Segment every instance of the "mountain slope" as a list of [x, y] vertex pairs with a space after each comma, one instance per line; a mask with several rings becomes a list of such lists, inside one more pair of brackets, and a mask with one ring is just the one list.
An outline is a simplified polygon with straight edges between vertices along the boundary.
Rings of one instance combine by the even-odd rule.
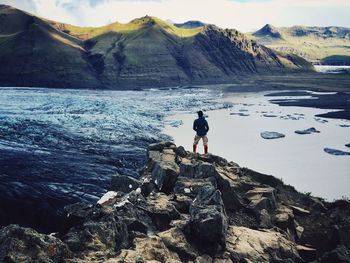
[[[310, 27], [298, 26], [277, 28], [270, 25], [265, 25], [264, 27], [251, 35], [252, 39], [277, 51], [295, 54], [304, 58], [311, 62], [318, 64], [319, 63], [349, 65], [350, 51], [350, 28], [338, 27]], [[337, 59], [333, 59], [335, 55]]]
[[250, 40], [236, 30], [224, 30], [212, 25], [193, 28], [179, 28], [157, 18], [148, 16], [133, 20], [127, 24], [115, 23], [106, 26], [95, 28], [84, 28], [42, 19], [8, 6], [0, 6], [0, 84], [15, 86], [80, 87], [91, 88], [113, 88], [176, 85], [195, 83], [218, 83], [227, 82], [239, 76], [246, 74], [261, 74], [278, 72], [307, 71], [312, 70], [312, 66], [302, 59], [295, 56], [275, 52]]

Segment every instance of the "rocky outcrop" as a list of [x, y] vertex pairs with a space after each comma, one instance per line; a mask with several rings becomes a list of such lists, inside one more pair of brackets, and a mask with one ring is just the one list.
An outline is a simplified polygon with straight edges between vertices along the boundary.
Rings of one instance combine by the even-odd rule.
[[112, 179], [111, 188], [96, 204], [86, 204], [78, 203], [66, 207], [66, 221], [62, 230], [54, 236], [40, 234], [33, 230], [12, 225], [0, 229], [0, 261], [5, 262], [188, 262], [332, 262], [350, 262], [350, 202], [345, 200], [328, 203], [318, 198], [299, 193], [292, 187], [284, 185], [279, 179], [243, 168], [218, 156], [194, 154], [168, 141], [150, 145], [147, 152], [148, 158], [147, 164], [140, 171], [139, 179], [117, 176]]

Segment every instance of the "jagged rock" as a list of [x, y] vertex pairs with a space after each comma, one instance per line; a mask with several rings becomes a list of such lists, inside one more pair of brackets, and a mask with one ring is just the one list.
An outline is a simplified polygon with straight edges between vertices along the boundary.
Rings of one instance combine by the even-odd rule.
[[295, 215], [306, 216], [310, 214], [310, 211], [302, 208], [300, 207], [294, 206], [290, 206], [292, 209]]
[[272, 230], [259, 231], [243, 227], [239, 227], [229, 226], [227, 233], [227, 250], [230, 254], [231, 259], [235, 262], [258, 262], [262, 263], [277, 262], [301, 262], [301, 261], [294, 243], [288, 240], [281, 234]]
[[156, 162], [152, 171], [152, 174], [153, 180], [157, 186], [159, 190], [160, 190], [165, 193], [169, 193], [174, 190], [173, 189], [180, 171], [179, 166], [174, 162]]
[[264, 209], [268, 211], [270, 211], [274, 210], [276, 206], [275, 189], [271, 187], [265, 187], [267, 188], [262, 187], [258, 187], [248, 191], [245, 196], [249, 201], [250, 202], [248, 207], [252, 210], [259, 214], [262, 209]]
[[187, 152], [183, 146], [178, 146], [180, 147], [175, 148], [175, 150], [174, 150], [177, 155], [183, 158], [187, 156]]
[[161, 156], [161, 160], [165, 162], [175, 162], [176, 155], [174, 151], [172, 150], [174, 149], [163, 149]]
[[183, 176], [183, 177], [199, 179], [207, 178], [211, 177], [216, 178], [217, 174], [216, 171], [215, 166], [209, 163], [204, 162], [200, 161], [196, 161], [198, 162], [192, 163], [182, 162], [180, 165], [180, 175], [178, 176]]
[[176, 148], [176, 145], [174, 143], [167, 141], [163, 142], [162, 142], [151, 144], [148, 146], [148, 151], [155, 151], [162, 152], [164, 148]]
[[262, 228], [271, 228], [273, 226], [272, 223], [271, 217], [269, 213], [266, 209], [262, 209], [260, 212], [259, 216], [259, 220], [260, 224], [259, 226]]
[[211, 186], [215, 188], [217, 187], [215, 178], [211, 177], [202, 179], [196, 179], [184, 177], [179, 177], [175, 185], [174, 189], [174, 193], [176, 194], [180, 194], [188, 196], [192, 198], [196, 197], [196, 196], [201, 188], [205, 186]]
[[112, 255], [120, 249], [127, 247], [128, 243], [128, 238], [127, 225], [111, 213], [106, 212], [101, 209], [92, 209], [89, 214], [87, 214], [85, 221], [70, 228], [68, 232], [63, 236], [63, 240], [73, 252], [84, 255], [87, 255], [96, 251], [101, 251], [101, 255]]
[[174, 252], [170, 251], [166, 246], [160, 237], [154, 235], [149, 237], [143, 237], [135, 238], [134, 243], [134, 250], [123, 250], [119, 256], [109, 260], [108, 263], [132, 262], [133, 263], [159, 262], [170, 263], [181, 263], [179, 256]]
[[55, 237], [38, 233], [38, 232], [32, 229], [21, 227], [17, 225], [9, 225], [0, 229], [0, 262], [30, 262], [47, 263], [62, 262], [73, 255], [66, 245], [59, 239]]
[[317, 250], [314, 248], [301, 245], [297, 245], [296, 248], [300, 256], [304, 261], [309, 262], [317, 259]]
[[203, 186], [193, 202], [190, 207], [191, 233], [190, 238], [202, 248], [213, 253], [221, 250], [225, 248], [226, 231], [228, 223], [226, 213], [221, 196], [220, 192], [213, 187], [209, 186], [204, 187]]
[[241, 184], [238, 179], [238, 175], [236, 175], [236, 167], [226, 167], [228, 168], [216, 167], [217, 176], [218, 174], [217, 179], [218, 187], [221, 192], [223, 201], [226, 209], [233, 211], [237, 211], [242, 208], [244, 203], [243, 199], [239, 193], [241, 192]]
[[171, 221], [180, 218], [180, 214], [177, 210], [172, 202], [170, 202], [169, 197], [166, 195], [162, 193], [154, 193], [150, 195], [149, 195], [147, 199], [147, 209], [152, 220], [156, 226], [158, 230], [164, 230], [168, 228]]
[[119, 217], [126, 225], [129, 232], [134, 231], [146, 234], [150, 232], [155, 232], [156, 228], [153, 224], [151, 217], [149, 215], [147, 208], [147, 202], [142, 195], [141, 195], [132, 191], [129, 195], [125, 196], [121, 199], [113, 206], [115, 215]]
[[278, 209], [276, 214], [274, 217], [275, 224], [282, 229], [285, 230], [294, 228], [294, 215], [292, 210], [286, 207], [282, 207]]
[[185, 236], [181, 230], [178, 228], [174, 227], [158, 234], [161, 238], [165, 245], [172, 251], [176, 252], [179, 256], [181, 258], [182, 262], [192, 260], [196, 259], [197, 253], [193, 248], [188, 242]]
[[129, 176], [117, 175], [112, 177], [111, 182], [110, 190], [113, 191], [120, 191], [126, 193], [128, 193], [136, 189], [140, 186], [140, 184], [139, 180]]
[[156, 162], [160, 162], [161, 160], [161, 152], [157, 151], [149, 151], [148, 153], [148, 157], [151, 161]]

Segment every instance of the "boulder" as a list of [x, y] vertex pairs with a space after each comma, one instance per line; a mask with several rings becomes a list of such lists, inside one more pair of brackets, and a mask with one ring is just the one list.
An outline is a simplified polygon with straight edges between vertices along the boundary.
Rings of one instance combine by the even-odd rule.
[[200, 161], [198, 161], [191, 163], [186, 162], [181, 162], [180, 165], [180, 174], [179, 176], [198, 179], [208, 178], [213, 177], [211, 178], [216, 178], [217, 175], [215, 167], [213, 164], [208, 163]]
[[274, 210], [276, 207], [275, 189], [271, 187], [257, 187], [253, 189], [248, 191], [245, 195], [249, 202], [248, 208], [252, 210], [257, 214], [260, 214], [261, 209], [264, 209], [270, 212]]
[[257, 262], [261, 263], [278, 262], [301, 262], [301, 258], [299, 257], [296, 245], [280, 233], [270, 230], [262, 230], [264, 231], [255, 230], [243, 227], [229, 226], [227, 233], [227, 238], [226, 249], [230, 254], [230, 258], [235, 262]]
[[168, 196], [162, 193], [153, 193], [148, 196], [147, 201], [147, 210], [153, 222], [157, 228], [157, 229], [162, 231], [169, 228], [169, 225], [172, 220], [175, 220], [180, 218], [180, 214], [173, 204]]
[[187, 156], [187, 152], [183, 146], [180, 146], [174, 149], [174, 150], [177, 155], [183, 158]]
[[283, 207], [278, 208], [276, 213], [274, 217], [274, 222], [276, 225], [277, 226], [286, 231], [288, 230], [286, 229], [293, 229], [294, 227], [294, 215], [292, 210], [288, 208], [283, 206]]
[[162, 152], [164, 148], [176, 148], [176, 146], [173, 142], [165, 141], [163, 142], [162, 142], [151, 144], [148, 146], [148, 152], [151, 151], [155, 151]]
[[176, 252], [179, 256], [182, 262], [187, 262], [190, 260], [195, 260], [198, 254], [189, 243], [186, 238], [182, 231], [178, 228], [174, 227], [166, 231], [159, 233], [158, 235], [162, 240], [169, 250]]
[[72, 254], [68, 247], [59, 239], [55, 237], [38, 233], [38, 232], [32, 229], [21, 227], [17, 225], [9, 225], [0, 229], [0, 262], [32, 262], [45, 263], [64, 262], [68, 258], [72, 256]]
[[200, 189], [205, 186], [211, 186], [215, 188], [217, 187], [215, 178], [212, 177], [208, 178], [200, 179], [196, 179], [184, 177], [179, 177], [175, 185], [174, 189], [174, 193], [177, 195], [181, 194], [184, 195], [194, 198], [196, 197]]
[[87, 216], [84, 222], [73, 227], [64, 235], [62, 239], [69, 247], [75, 253], [87, 256], [94, 252], [99, 251], [98, 255], [103, 256], [112, 255], [121, 249], [127, 247], [128, 243], [128, 234], [127, 227], [123, 221], [117, 217], [115, 217], [113, 213], [109, 213], [102, 210], [92, 210]]
[[110, 190], [113, 191], [119, 191], [124, 193], [128, 193], [132, 191], [138, 189], [136, 188], [140, 187], [140, 181], [132, 177], [128, 176], [121, 175], [117, 175], [112, 177], [111, 182]]
[[161, 156], [161, 160], [165, 162], [175, 162], [176, 155], [174, 151], [172, 150], [174, 149], [163, 149]]
[[221, 192], [222, 197], [226, 210], [234, 211], [238, 211], [240, 209], [244, 206], [244, 201], [241, 195], [242, 189], [235, 167], [216, 167], [218, 188]]
[[157, 186], [159, 190], [165, 193], [168, 193], [172, 192], [178, 176], [180, 171], [179, 166], [174, 162], [156, 162], [152, 171], [152, 177], [154, 182]]
[[190, 220], [191, 234], [189, 238], [201, 248], [210, 253], [215, 253], [224, 249], [225, 248], [226, 232], [228, 223], [226, 213], [220, 192], [211, 186], [207, 186], [201, 188], [198, 194], [190, 207]]

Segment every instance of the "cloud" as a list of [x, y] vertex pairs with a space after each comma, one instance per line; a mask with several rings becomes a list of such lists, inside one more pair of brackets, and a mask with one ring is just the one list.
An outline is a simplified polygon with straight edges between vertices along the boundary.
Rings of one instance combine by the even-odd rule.
[[236, 28], [242, 31], [248, 31], [259, 28], [268, 23], [278, 26], [291, 26], [296, 24], [315, 25], [321, 26], [334, 25], [345, 26], [350, 27], [350, 17], [346, 11], [350, 10], [350, 1], [344, 0], [10, 0], [0, 0], [0, 3], [6, 3], [33, 13], [39, 16], [67, 23], [84, 26], [100, 26], [114, 21], [123, 22], [127, 22], [137, 17], [148, 15], [153, 15], [165, 20], [169, 19], [176, 22], [184, 22], [190, 20], [200, 20], [207, 23], [212, 23], [225, 28]]

